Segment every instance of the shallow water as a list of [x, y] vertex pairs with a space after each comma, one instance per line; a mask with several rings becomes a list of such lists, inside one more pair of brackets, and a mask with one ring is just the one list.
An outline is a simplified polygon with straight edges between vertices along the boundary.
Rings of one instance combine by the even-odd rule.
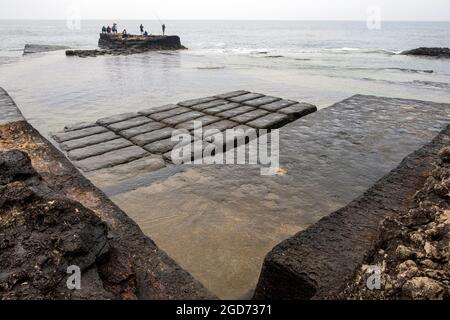
[[[450, 102], [450, 61], [409, 57], [395, 54], [403, 50], [421, 46], [446, 46], [450, 37], [450, 23], [383, 23], [381, 30], [368, 30], [363, 22], [166, 21], [169, 33], [180, 35], [183, 43], [190, 50], [177, 52], [153, 52], [129, 56], [102, 56], [95, 58], [66, 57], [62, 51], [22, 56], [21, 51], [26, 43], [69, 45], [75, 48], [95, 48], [98, 32], [104, 21], [83, 21], [81, 31], [70, 31], [63, 21], [0, 21], [0, 85], [9, 91], [29, 121], [44, 135], [61, 129], [68, 124], [81, 121], [92, 121], [105, 116], [241, 89], [312, 103], [323, 108], [357, 93], [445, 102]], [[302, 204], [311, 216], [306, 220], [281, 219], [276, 212], [286, 212], [286, 202], [280, 201], [269, 187], [246, 182], [241, 189], [233, 190], [235, 197], [228, 198], [221, 181], [212, 181], [214, 195], [211, 200], [211, 188], [202, 189], [196, 194], [185, 183], [186, 179], [202, 182], [210, 180], [212, 175], [178, 175], [162, 182], [113, 196], [113, 200], [138, 222], [143, 230], [184, 266], [222, 297], [234, 298], [245, 297], [255, 284], [264, 254], [276, 243], [316, 221], [320, 215], [334, 210], [351, 200], [322, 196], [323, 188], [316, 185], [314, 196], [320, 199], [321, 212], [317, 203], [292, 197], [292, 213]], [[269, 195], [264, 201], [247, 199], [244, 206], [234, 200], [251, 193]], [[118, 26], [133, 32], [141, 22], [121, 21]], [[172, 216], [165, 213], [178, 204], [182, 213]], [[255, 215], [255, 206], [265, 206], [267, 215]], [[149, 22], [151, 32], [159, 27], [156, 22]], [[148, 212], [157, 203], [161, 212]], [[172, 190], [179, 190], [180, 198], [174, 199]], [[368, 182], [356, 192], [363, 192]], [[101, 180], [104, 185], [115, 183]], [[230, 230], [239, 235], [234, 238]], [[202, 253], [202, 258], [192, 252]]]

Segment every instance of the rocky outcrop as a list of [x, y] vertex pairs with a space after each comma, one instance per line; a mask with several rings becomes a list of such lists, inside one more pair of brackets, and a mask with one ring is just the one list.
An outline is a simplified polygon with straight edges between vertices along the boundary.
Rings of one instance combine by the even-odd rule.
[[[116, 297], [113, 293], [105, 290], [102, 278], [109, 277], [114, 273], [119, 274], [120, 270], [110, 270], [105, 274], [102, 259], [106, 258], [110, 250], [107, 237], [107, 227], [92, 211], [52, 190], [34, 169], [28, 156], [19, 151], [0, 152], [0, 299], [60, 299], [89, 298], [108, 299]], [[67, 268], [72, 265], [78, 266], [82, 272], [82, 282], [88, 285], [82, 290], [69, 290], [66, 284]]]
[[448, 48], [442, 48], [436, 47], [432, 48], [422, 47], [420, 48], [419, 48], [402, 52], [403, 55], [418, 56], [432, 57], [439, 58], [450, 58], [450, 49]]
[[56, 45], [48, 45], [30, 44], [26, 44], [24, 48], [24, 52], [22, 53], [27, 54], [38, 53], [54, 51], [63, 50], [69, 49], [70, 48], [66, 46]]
[[[312, 226], [279, 244], [266, 256], [255, 294], [255, 299], [325, 299], [338, 296], [363, 263], [366, 257], [372, 253], [377, 243], [381, 233], [380, 223], [389, 217], [393, 217], [409, 210], [416, 193], [424, 184], [429, 174], [438, 160], [438, 154], [440, 149], [450, 144], [450, 127], [448, 127], [431, 142], [409, 156], [395, 169], [379, 181], [359, 198], [355, 200], [345, 207], [324, 218]], [[438, 187], [445, 193], [445, 188]], [[429, 247], [430, 252], [435, 251]]]
[[179, 36], [145, 36], [129, 35], [123, 38], [121, 34], [113, 34], [101, 33], [98, 44], [100, 48], [105, 49], [116, 49], [139, 48], [144, 48], [148, 50], [175, 50], [186, 49], [181, 43]]
[[[414, 198], [413, 206], [408, 210], [383, 222], [379, 242], [373, 254], [365, 260], [355, 276], [342, 293], [338, 297], [348, 299], [450, 299], [450, 140], [449, 146], [441, 150], [440, 157], [422, 189], [418, 191]], [[367, 288], [367, 265], [374, 265], [379, 267], [382, 272], [379, 290], [371, 290]]]

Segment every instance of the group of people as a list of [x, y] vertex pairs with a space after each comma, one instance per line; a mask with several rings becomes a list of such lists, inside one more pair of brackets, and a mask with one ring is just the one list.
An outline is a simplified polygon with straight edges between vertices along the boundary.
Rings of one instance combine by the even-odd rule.
[[[102, 33], [117, 33], [117, 23], [113, 23], [113, 25], [111, 28], [108, 24], [108, 27], [103, 26], [102, 29]], [[146, 37], [150, 34], [145, 30], [145, 29], [143, 25], [141, 24], [139, 28], [142, 35]], [[128, 34], [126, 29], [124, 29], [122, 33], [122, 37], [128, 37]], [[162, 24], [162, 31], [164, 37], [165, 35], [166, 28], [165, 24]]]

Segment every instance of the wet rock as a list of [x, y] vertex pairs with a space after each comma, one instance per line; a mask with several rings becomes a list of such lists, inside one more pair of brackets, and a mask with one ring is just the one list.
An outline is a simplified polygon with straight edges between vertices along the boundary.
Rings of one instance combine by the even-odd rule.
[[64, 50], [68, 49], [70, 48], [66, 46], [56, 45], [49, 45], [31, 44], [26, 44], [24, 48], [24, 54], [29, 54], [47, 52], [53, 51]]
[[450, 58], [450, 49], [448, 48], [438, 48], [436, 47], [432, 48], [422, 47], [420, 48], [419, 48], [402, 52], [403, 55], [420, 56], [434, 57], [441, 58]]

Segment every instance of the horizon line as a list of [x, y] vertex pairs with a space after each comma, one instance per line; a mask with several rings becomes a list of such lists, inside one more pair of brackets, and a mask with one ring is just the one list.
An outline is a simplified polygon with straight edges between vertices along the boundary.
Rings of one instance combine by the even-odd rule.
[[[170, 18], [168, 19], [162, 19], [165, 21], [262, 21], [297, 22], [303, 22], [301, 21], [310, 22], [366, 22], [366, 20], [340, 19], [274, 19], [229, 19], [231, 18], [223, 19], [193, 19], [189, 18], [183, 19], [176, 19]], [[159, 21], [158, 19], [136, 18], [88, 18], [79, 20], [83, 21], [102, 21], [106, 20], [121, 21], [139, 21], [143, 20], [148, 21]], [[0, 20], [13, 21], [21, 21], [25, 20], [34, 21], [65, 21], [68, 19], [62, 18], [0, 18]], [[381, 22], [450, 22], [450, 20], [391, 20], [386, 19]]]

